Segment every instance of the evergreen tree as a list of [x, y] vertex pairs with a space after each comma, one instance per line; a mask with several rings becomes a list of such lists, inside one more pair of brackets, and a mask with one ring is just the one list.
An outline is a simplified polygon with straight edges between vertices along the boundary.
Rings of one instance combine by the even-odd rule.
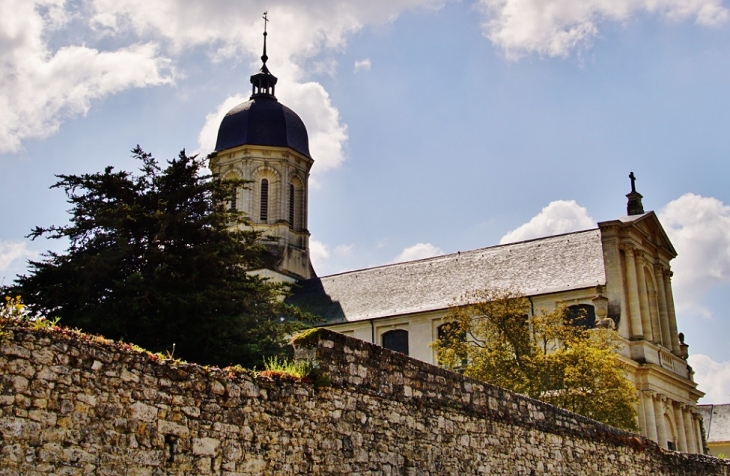
[[136, 344], [153, 351], [174, 351], [175, 357], [206, 364], [260, 366], [264, 358], [280, 352], [286, 336], [302, 326], [299, 321], [281, 316], [303, 317], [297, 310], [282, 303], [283, 287], [246, 273], [246, 269], [261, 267], [271, 258], [257, 241], [260, 234], [245, 226], [246, 217], [228, 205], [231, 197], [244, 181], [224, 181], [205, 173], [204, 161], [183, 151], [163, 169], [153, 157], [136, 146], [132, 155], [142, 163], [139, 175], [106, 167], [105, 172], [82, 175], [59, 175], [54, 188], [63, 188], [71, 205], [70, 223], [64, 226], [36, 227], [29, 236], [68, 240], [70, 245], [64, 253], [47, 252], [42, 261], [30, 261], [29, 274], [17, 278], [7, 295], [20, 295], [30, 311], [61, 319], [60, 324]]
[[618, 354], [620, 340], [616, 330], [604, 328], [586, 328], [576, 323], [581, 320], [571, 320], [566, 308], [560, 306], [551, 312], [543, 312], [530, 315], [531, 302], [517, 292], [487, 289], [466, 294], [450, 308], [438, 341], [433, 343], [440, 364], [470, 376], [560, 407], [610, 425], [629, 430], [636, 430], [636, 388], [625, 377], [625, 366]]

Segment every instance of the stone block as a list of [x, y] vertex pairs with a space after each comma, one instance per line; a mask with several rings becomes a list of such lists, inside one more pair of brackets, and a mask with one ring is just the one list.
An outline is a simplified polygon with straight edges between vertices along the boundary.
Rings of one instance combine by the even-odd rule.
[[157, 429], [161, 434], [170, 435], [174, 435], [180, 437], [187, 437], [189, 434], [189, 429], [185, 426], [179, 424], [164, 420], [158, 420], [157, 425]]
[[220, 441], [216, 439], [207, 437], [205, 438], [193, 438], [193, 442], [192, 449], [194, 455], [203, 456], [214, 456], [218, 447], [220, 446]]
[[143, 421], [150, 422], [154, 421], [157, 417], [158, 410], [155, 406], [148, 405], [138, 401], [133, 404], [129, 407], [131, 417], [138, 420]]

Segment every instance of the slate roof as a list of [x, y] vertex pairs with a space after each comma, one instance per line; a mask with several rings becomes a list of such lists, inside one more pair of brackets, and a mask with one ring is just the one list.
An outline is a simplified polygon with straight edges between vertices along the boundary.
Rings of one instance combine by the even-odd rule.
[[307, 130], [304, 124], [297, 114], [289, 108], [280, 103], [272, 96], [260, 95], [231, 109], [222, 120], [219, 130], [215, 150], [219, 151], [243, 145], [259, 145], [281, 147], [288, 147], [310, 158]]
[[287, 301], [323, 318], [324, 323], [330, 324], [444, 309], [465, 292], [488, 287], [515, 288], [529, 296], [567, 290], [587, 288], [606, 283], [601, 237], [599, 229], [584, 231], [462, 252], [419, 260], [353, 271], [304, 281]]
[[705, 431], [708, 443], [719, 443], [730, 442], [730, 404], [718, 404], [716, 405], [698, 405], [697, 407], [703, 417]]

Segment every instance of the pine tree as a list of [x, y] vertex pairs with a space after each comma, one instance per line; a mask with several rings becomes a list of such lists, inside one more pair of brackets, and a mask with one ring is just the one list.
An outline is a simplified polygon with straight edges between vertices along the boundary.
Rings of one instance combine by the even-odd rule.
[[138, 146], [131, 152], [142, 164], [139, 175], [107, 167], [103, 172], [83, 175], [59, 175], [54, 188], [64, 189], [71, 207], [70, 223], [64, 226], [36, 227], [29, 236], [67, 240], [70, 247], [63, 253], [47, 252], [41, 261], [30, 261], [29, 274], [18, 277], [6, 294], [20, 295], [31, 312], [61, 318], [60, 324], [136, 344], [153, 351], [175, 351], [175, 357], [206, 364], [260, 366], [264, 358], [280, 353], [285, 337], [303, 325], [293, 317], [303, 317], [296, 309], [282, 303], [280, 298], [285, 288], [245, 272], [265, 265], [271, 257], [258, 242], [259, 234], [246, 226], [246, 216], [226, 205], [238, 188], [245, 186], [244, 181], [223, 181], [206, 173], [203, 159], [182, 152], [162, 168], [154, 158]]

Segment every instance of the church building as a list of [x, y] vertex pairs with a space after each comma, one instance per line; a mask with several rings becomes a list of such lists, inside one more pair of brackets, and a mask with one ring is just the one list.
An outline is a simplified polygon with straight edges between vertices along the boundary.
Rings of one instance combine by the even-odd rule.
[[664, 448], [693, 453], [704, 452], [697, 401], [704, 394], [697, 389], [687, 362], [688, 348], [678, 331], [672, 291], [670, 262], [677, 254], [654, 212], [643, 210], [642, 197], [636, 190], [632, 173], [626, 216], [600, 223], [593, 229], [320, 277], [316, 275], [310, 261], [307, 220], [308, 178], [314, 161], [309, 152], [307, 130], [299, 116], [275, 98], [276, 77], [267, 68], [265, 31], [262, 68], [251, 77], [252, 93], [250, 100], [232, 108], [221, 122], [215, 151], [210, 156], [210, 169], [223, 178], [235, 177], [252, 181], [248, 188], [240, 189], [229, 205], [247, 213], [253, 227], [264, 232], [264, 243], [277, 261], [270, 268], [251, 271], [278, 281], [298, 283], [288, 301], [322, 318], [321, 326], [436, 364], [435, 355], [429, 344], [438, 338], [443, 319], [454, 299], [469, 291], [487, 288], [515, 288], [530, 298], [534, 312], [553, 309], [560, 304], [584, 313], [590, 323], [611, 318], [624, 344], [619, 353], [630, 369], [628, 377], [636, 386], [639, 396], [638, 416], [641, 433]]

